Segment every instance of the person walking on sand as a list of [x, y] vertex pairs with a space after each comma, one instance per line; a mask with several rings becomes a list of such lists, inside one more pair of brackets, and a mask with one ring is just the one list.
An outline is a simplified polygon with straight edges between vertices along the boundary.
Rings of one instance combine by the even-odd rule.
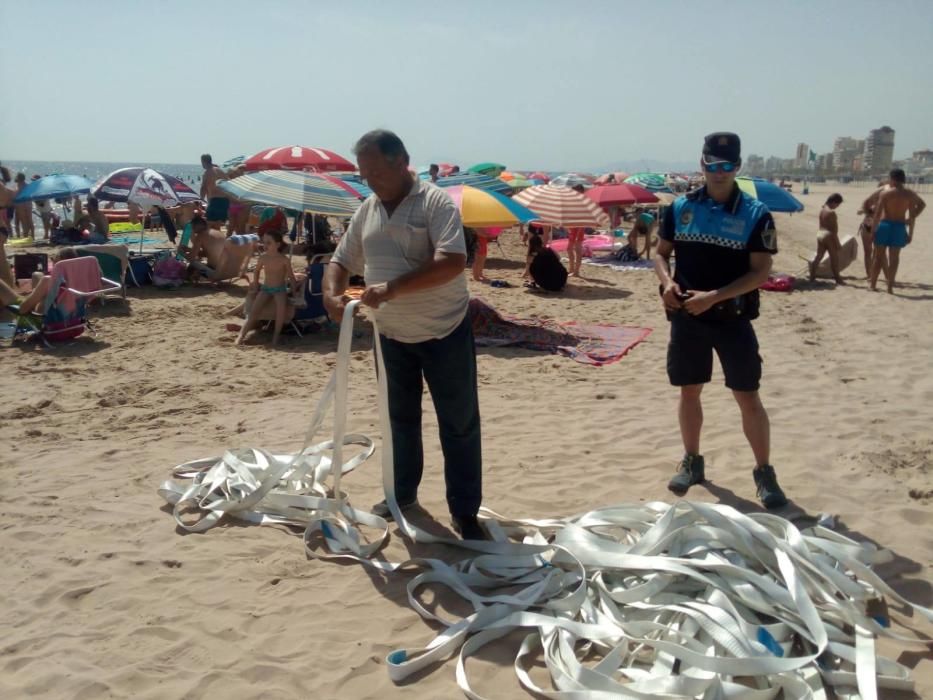
[[[677, 198], [667, 210], [660, 230], [655, 269], [660, 280], [663, 304], [672, 326], [667, 354], [667, 371], [671, 385], [680, 387], [679, 422], [685, 454], [667, 488], [682, 497], [691, 486], [705, 481], [705, 463], [699, 449], [703, 416], [700, 394], [711, 378], [714, 349], [719, 356], [727, 388], [731, 389], [742, 414], [742, 425], [756, 462], [752, 473], [758, 497], [767, 509], [784, 506], [787, 502], [770, 461], [770, 421], [759, 396], [762, 365], [758, 342], [751, 321], [758, 316], [759, 286], [767, 280], [777, 248], [773, 217], [761, 202], [742, 193], [734, 180], [741, 163], [739, 137], [735, 133], [719, 132], [706, 136], [700, 164], [705, 173], [705, 186]], [[671, 272], [671, 254], [676, 256], [676, 268]]]
[[289, 257], [284, 254], [286, 247], [283, 234], [279, 231], [266, 231], [263, 236], [265, 251], [259, 258], [254, 274], [251, 290], [258, 291], [249, 314], [236, 341], [237, 346], [243, 344], [247, 335], [258, 323], [267, 302], [271, 299], [275, 305], [275, 317], [272, 344], [277, 345], [285, 322], [289, 290], [297, 284]]
[[200, 190], [200, 198], [207, 201], [207, 210], [205, 215], [209, 228], [220, 230], [223, 224], [227, 221], [230, 203], [229, 196], [217, 186], [220, 181], [228, 178], [221, 168], [213, 164], [211, 154], [202, 154], [201, 159], [201, 164], [204, 170]]
[[874, 238], [873, 227], [873, 219], [878, 197], [881, 191], [887, 187], [887, 181], [882, 181], [878, 183], [878, 187], [863, 203], [857, 214], [862, 215], [863, 219], [859, 228], [859, 236], [862, 242], [864, 263], [865, 267], [865, 276], [866, 280], [870, 280], [873, 260]]
[[841, 285], [846, 284], [840, 275], [839, 254], [841, 246], [838, 236], [838, 219], [835, 211], [843, 201], [841, 194], [833, 193], [826, 201], [819, 215], [819, 231], [817, 239], [817, 250], [815, 258], [809, 265], [809, 277], [811, 282], [815, 280], [818, 267], [825, 254], [829, 255], [831, 269], [835, 282]]
[[[363, 275], [368, 285], [360, 300], [372, 310], [380, 329], [379, 341], [385, 364], [393, 453], [395, 498], [401, 511], [415, 507], [423, 472], [422, 420], [423, 383], [427, 381], [437, 417], [443, 455], [447, 503], [455, 530], [465, 539], [487, 539], [477, 517], [482, 498], [481, 426], [478, 400], [475, 346], [468, 309], [469, 296], [465, 274], [466, 248], [460, 215], [455, 204], [441, 188], [413, 176], [408, 169], [409, 155], [401, 139], [391, 131], [377, 130], [364, 134], [354, 146], [360, 173], [374, 193], [356, 211], [329, 264], [324, 277], [324, 303], [330, 318], [339, 323], [349, 298], [345, 293], [351, 275]], [[386, 500], [374, 506], [373, 513], [381, 517], [392, 517]]]
[[889, 187], [879, 191], [875, 213], [874, 240], [875, 249], [870, 282], [871, 291], [876, 291], [879, 274], [885, 268], [888, 293], [893, 293], [899, 262], [900, 250], [912, 242], [916, 218], [920, 215], [927, 205], [915, 192], [905, 187], [906, 175], [902, 169], [895, 169], [890, 172]]

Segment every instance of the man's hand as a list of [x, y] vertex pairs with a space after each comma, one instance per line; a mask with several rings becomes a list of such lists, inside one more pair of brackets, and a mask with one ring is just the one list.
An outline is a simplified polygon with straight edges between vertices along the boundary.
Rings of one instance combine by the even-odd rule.
[[672, 281], [670, 284], [666, 286], [662, 295], [663, 304], [666, 309], [672, 311], [679, 310], [682, 306], [682, 302], [681, 298], [684, 294], [678, 284]]
[[350, 296], [344, 295], [333, 296], [323, 295], [323, 302], [328, 315], [331, 320], [336, 323], [341, 323], [346, 306], [351, 300]]
[[394, 298], [389, 288], [388, 282], [380, 284], [368, 286], [363, 293], [360, 300], [365, 305], [374, 308], [379, 308], [380, 305]]
[[712, 307], [716, 302], [716, 291], [700, 291], [698, 292], [692, 292], [690, 298], [685, 301], [683, 305], [687, 312], [692, 315], [698, 315], [703, 313]]

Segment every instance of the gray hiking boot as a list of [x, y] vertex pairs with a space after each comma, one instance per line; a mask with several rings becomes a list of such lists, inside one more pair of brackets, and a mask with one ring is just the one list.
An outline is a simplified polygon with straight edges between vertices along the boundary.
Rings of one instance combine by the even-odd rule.
[[686, 454], [681, 461], [677, 471], [668, 483], [668, 489], [676, 495], [681, 496], [686, 494], [690, 486], [703, 482], [705, 479], [705, 465], [703, 456]]
[[771, 509], [783, 507], [788, 501], [784, 493], [778, 483], [774, 468], [769, 464], [754, 468], [753, 473], [758, 498], [766, 508]]

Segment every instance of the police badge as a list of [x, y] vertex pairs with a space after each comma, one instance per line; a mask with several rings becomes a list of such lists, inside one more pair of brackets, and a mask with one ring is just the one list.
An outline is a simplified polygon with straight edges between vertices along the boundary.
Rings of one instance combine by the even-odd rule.
[[693, 214], [692, 209], [686, 208], [682, 213], [680, 217], [680, 224], [684, 226], [688, 226], [692, 222]]

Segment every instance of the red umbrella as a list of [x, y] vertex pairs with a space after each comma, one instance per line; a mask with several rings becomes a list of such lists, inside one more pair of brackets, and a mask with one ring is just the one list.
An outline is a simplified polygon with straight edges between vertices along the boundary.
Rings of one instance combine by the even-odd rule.
[[609, 184], [607, 185], [598, 185], [584, 192], [584, 195], [603, 208], [636, 204], [658, 203], [658, 199], [653, 193], [637, 185], [623, 184]]
[[550, 180], [550, 178], [545, 172], [538, 171], [528, 176], [528, 179], [535, 180], [540, 180], [547, 184]]
[[243, 165], [247, 171], [252, 171], [274, 169], [299, 170], [309, 170], [323, 172], [346, 171], [357, 171], [356, 165], [339, 155], [326, 149], [298, 146], [282, 146], [264, 150], [247, 159]]

